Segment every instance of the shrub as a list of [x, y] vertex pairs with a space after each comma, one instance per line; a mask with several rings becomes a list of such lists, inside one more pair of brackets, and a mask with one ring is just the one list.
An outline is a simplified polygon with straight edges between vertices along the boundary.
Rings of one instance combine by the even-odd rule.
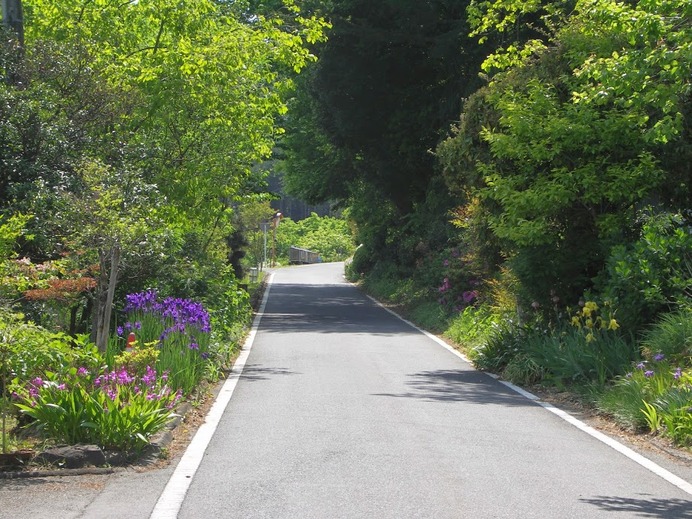
[[494, 323], [488, 337], [487, 341], [481, 346], [474, 350], [476, 351], [471, 355], [477, 368], [486, 371], [501, 373], [514, 357], [520, 354], [523, 348], [523, 343], [531, 327], [518, 325], [514, 320], [508, 319], [498, 323]]
[[623, 373], [637, 354], [636, 350], [618, 331], [619, 326], [607, 304], [600, 308], [595, 301], [587, 301], [582, 308], [572, 315], [570, 325], [566, 325], [562, 322], [552, 328], [542, 331], [533, 330], [526, 338], [525, 351], [545, 372], [544, 379], [560, 387], [569, 384], [595, 384], [601, 388], [612, 378]]
[[523, 383], [547, 382], [560, 387], [575, 384], [595, 384], [602, 388], [609, 379], [623, 373], [637, 354], [636, 349], [617, 331], [618, 325], [610, 313], [599, 308], [595, 302], [589, 301], [572, 318], [571, 326], [563, 322], [548, 327], [540, 321], [518, 325], [514, 320], [507, 320], [493, 326], [486, 342], [478, 348], [472, 357], [479, 368], [496, 372], [516, 382]]
[[474, 274], [471, 262], [467, 259], [459, 248], [444, 249], [441, 253], [429, 255], [423, 263], [422, 267], [417, 271], [416, 276], [422, 286], [434, 287], [433, 295], [439, 304], [450, 314], [458, 313], [478, 301], [481, 287], [481, 280]]
[[523, 385], [532, 385], [542, 381], [545, 375], [545, 368], [537, 363], [535, 359], [529, 354], [521, 353], [512, 357], [505, 367], [502, 373], [503, 378], [513, 383]]
[[6, 368], [10, 378], [18, 378], [22, 380], [29, 380], [36, 377], [42, 377], [49, 373], [61, 373], [75, 366], [83, 365], [93, 369], [102, 365], [103, 360], [95, 346], [90, 343], [86, 335], [80, 335], [72, 337], [62, 333], [54, 333], [28, 322], [24, 322], [22, 315], [11, 312], [5, 309], [0, 309], [0, 334], [9, 354], [6, 360]]
[[465, 348], [473, 359], [476, 354], [477, 348], [483, 345], [488, 339], [493, 329], [494, 324], [500, 319], [500, 316], [493, 313], [487, 305], [476, 306], [468, 306], [456, 316], [451, 319], [450, 324], [445, 334], [449, 339]]
[[252, 313], [252, 309], [250, 303], [250, 296], [247, 291], [240, 289], [236, 284], [229, 284], [227, 289], [223, 292], [221, 300], [217, 304], [216, 309], [210, 311], [210, 316], [213, 330], [215, 335], [222, 341], [229, 342], [236, 338], [240, 330], [251, 321]]
[[543, 381], [560, 387], [573, 384], [595, 384], [602, 388], [610, 379], [624, 372], [637, 352], [620, 334], [602, 331], [586, 332], [570, 327], [561, 331], [555, 330], [551, 333], [537, 332], [528, 335], [524, 346], [527, 353], [544, 371]]
[[686, 358], [692, 357], [692, 307], [687, 307], [671, 313], [665, 314], [650, 328], [643, 334], [642, 343], [644, 353], [651, 357], [655, 354], [662, 353], [668, 358], [682, 362]]
[[621, 245], [613, 248], [603, 273], [597, 281], [604, 298], [611, 300], [618, 307], [618, 318], [628, 329], [639, 330], [654, 320], [660, 312], [677, 308], [689, 301], [692, 291], [692, 234], [690, 224], [680, 213], [669, 213], [653, 214], [650, 210], [643, 214], [641, 235], [637, 241], [628, 246]]
[[414, 305], [410, 312], [410, 316], [411, 320], [421, 327], [436, 333], [444, 331], [448, 324], [449, 320], [449, 314], [435, 301], [428, 301], [419, 303]]

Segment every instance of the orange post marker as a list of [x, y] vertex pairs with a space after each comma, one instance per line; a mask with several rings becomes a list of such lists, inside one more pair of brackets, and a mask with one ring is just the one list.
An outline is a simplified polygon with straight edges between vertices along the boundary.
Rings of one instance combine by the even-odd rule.
[[132, 352], [134, 347], [134, 343], [136, 342], [136, 338], [134, 332], [131, 332], [128, 336], [125, 351], [130, 352]]

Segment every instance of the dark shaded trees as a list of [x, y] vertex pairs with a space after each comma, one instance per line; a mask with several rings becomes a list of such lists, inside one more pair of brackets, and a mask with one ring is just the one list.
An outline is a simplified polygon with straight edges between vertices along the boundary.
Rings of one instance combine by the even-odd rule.
[[284, 145], [288, 150], [286, 182], [289, 187], [310, 201], [338, 200], [354, 205], [353, 216], [358, 222], [365, 248], [410, 266], [411, 253], [403, 250], [413, 248], [415, 241], [447, 238], [446, 231], [433, 228], [446, 226], [444, 210], [426, 223], [430, 224], [422, 236], [416, 236], [410, 224], [428, 202], [445, 198], [446, 187], [431, 180], [436, 176], [434, 157], [430, 152], [445, 134], [451, 122], [458, 116], [462, 98], [482, 85], [477, 73], [484, 55], [481, 48], [467, 37], [466, 2], [440, 1], [381, 1], [350, 0], [333, 4], [329, 16], [332, 25], [327, 42], [315, 49], [319, 59], [300, 84], [300, 93], [293, 101]]

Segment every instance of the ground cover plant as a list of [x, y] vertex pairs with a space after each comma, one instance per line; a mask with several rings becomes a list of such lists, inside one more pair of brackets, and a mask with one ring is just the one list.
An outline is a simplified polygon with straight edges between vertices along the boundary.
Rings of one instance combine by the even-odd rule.
[[123, 317], [127, 319], [110, 338], [108, 352], [102, 353], [84, 335], [79, 342], [64, 334], [56, 334], [24, 322], [19, 315], [3, 312], [2, 330], [3, 418], [13, 416], [12, 438], [34, 435], [40, 443], [95, 444], [105, 450], [115, 450], [137, 455], [148, 445], [152, 437], [168, 423], [181, 399], [202, 399], [206, 382], [217, 380], [239, 342], [227, 343], [228, 336], [212, 336], [212, 317], [200, 303], [180, 298], [161, 298], [155, 290], [128, 295]]
[[166, 425], [171, 417], [172, 410], [182, 395], [182, 390], [172, 391], [165, 373], [160, 375], [148, 365], [143, 375], [129, 372], [125, 367], [113, 370], [106, 369], [93, 373], [83, 367], [73, 368], [65, 375], [48, 374], [49, 378], [44, 379], [37, 377], [22, 387], [17, 387], [13, 395], [16, 407], [27, 416], [34, 420], [34, 425], [39, 432], [59, 444], [95, 444], [106, 450], [118, 450], [128, 452], [138, 452], [148, 445], [152, 436]]

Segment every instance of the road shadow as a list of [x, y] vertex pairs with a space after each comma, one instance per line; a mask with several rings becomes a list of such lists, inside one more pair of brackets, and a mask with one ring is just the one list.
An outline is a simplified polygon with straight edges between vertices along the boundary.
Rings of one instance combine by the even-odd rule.
[[285, 284], [272, 286], [268, 303], [262, 318], [260, 329], [267, 332], [290, 333], [356, 333], [374, 335], [391, 336], [403, 334], [414, 334], [421, 333], [389, 313], [365, 296], [356, 288], [350, 285], [318, 285]]
[[513, 391], [481, 372], [473, 370], [436, 370], [434, 371], [425, 371], [408, 375], [409, 379], [406, 384], [411, 390], [401, 393], [378, 393], [373, 396], [378, 396], [398, 398], [407, 398], [438, 402], [469, 402], [482, 405], [523, 406], [533, 406], [538, 405]]
[[256, 364], [252, 364], [244, 366], [240, 379], [242, 380], [251, 382], [256, 381], [268, 380], [273, 377], [277, 376], [294, 375], [299, 375], [300, 373], [285, 368], [273, 367], [267, 367]]
[[692, 501], [679, 499], [658, 499], [660, 498], [641, 499], [627, 498], [611, 496], [597, 496], [592, 498], [582, 498], [581, 501], [595, 506], [607, 512], [625, 512], [637, 517], [661, 518], [670, 519], [692, 519]]

